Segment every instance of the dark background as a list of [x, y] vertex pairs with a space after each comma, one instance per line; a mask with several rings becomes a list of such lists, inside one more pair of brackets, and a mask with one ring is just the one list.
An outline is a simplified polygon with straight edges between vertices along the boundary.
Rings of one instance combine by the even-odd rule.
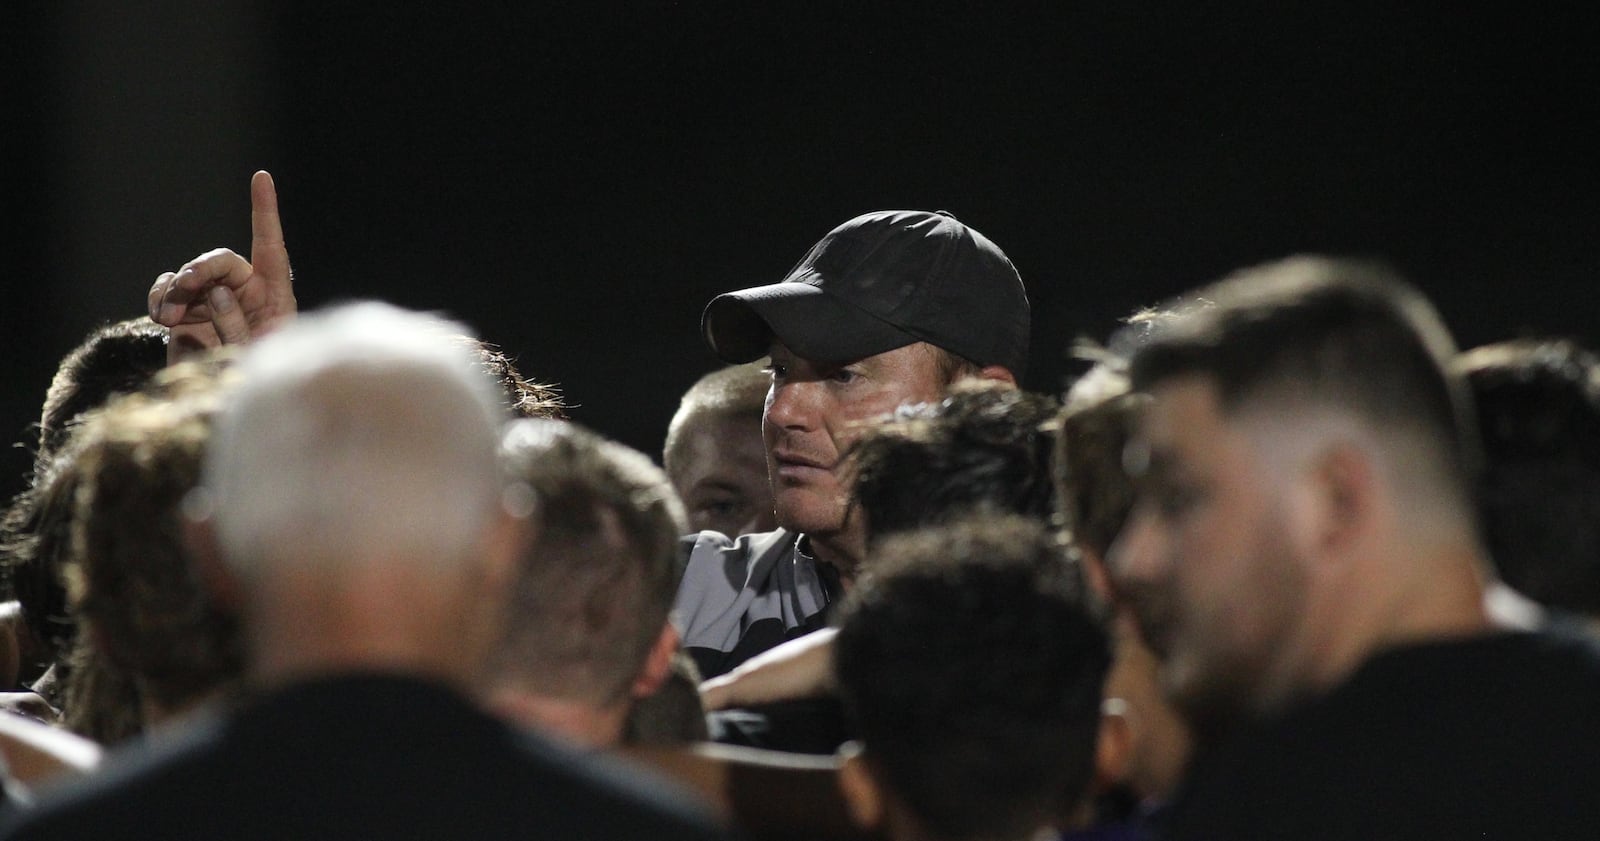
[[[698, 341], [698, 312], [713, 293], [776, 280], [828, 228], [863, 211], [891, 208], [948, 209], [1001, 244], [1021, 271], [1035, 305], [1032, 387], [1056, 391], [1074, 370], [1064, 352], [1074, 336], [1105, 337], [1121, 314], [1244, 265], [1305, 250], [1368, 255], [1391, 260], [1434, 296], [1464, 346], [1529, 332], [1596, 338], [1600, 29], [1579, 4], [1540, 10], [1455, 4], [1154, 4], [583, 3], [462, 5], [184, 0], [149, 12], [102, 0], [8, 7], [4, 190], [8, 222], [0, 440], [25, 440], [56, 362], [97, 322], [140, 314], [153, 277], [211, 246], [249, 247], [247, 179], [259, 167], [275, 173], [302, 308], [360, 296], [453, 313], [517, 356], [528, 374], [563, 385], [577, 419], [654, 454], [681, 389], [717, 363]], [[28, 460], [19, 448], [0, 469], [19, 476]]]

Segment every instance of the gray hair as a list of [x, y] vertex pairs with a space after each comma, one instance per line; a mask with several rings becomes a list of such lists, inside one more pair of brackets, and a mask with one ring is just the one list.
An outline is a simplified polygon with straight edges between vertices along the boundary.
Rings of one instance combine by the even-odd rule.
[[502, 413], [492, 384], [459, 341], [463, 326], [438, 317], [367, 301], [303, 317], [248, 349], [238, 365], [239, 384], [218, 420], [208, 448], [202, 482], [224, 559], [246, 578], [278, 566], [313, 569], [375, 561], [429, 565], [442, 572], [472, 556], [502, 498], [503, 484], [495, 457]]

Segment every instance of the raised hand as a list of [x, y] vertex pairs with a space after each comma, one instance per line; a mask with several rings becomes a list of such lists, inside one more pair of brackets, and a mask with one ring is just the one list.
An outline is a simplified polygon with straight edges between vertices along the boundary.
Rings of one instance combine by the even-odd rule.
[[172, 329], [167, 355], [169, 364], [197, 351], [228, 344], [244, 343], [259, 337], [295, 316], [297, 309], [290, 266], [279, 215], [275, 186], [269, 172], [257, 171], [251, 179], [252, 241], [249, 261], [225, 247], [208, 251], [185, 263], [178, 271], [160, 274], [148, 293], [147, 302], [151, 319]]

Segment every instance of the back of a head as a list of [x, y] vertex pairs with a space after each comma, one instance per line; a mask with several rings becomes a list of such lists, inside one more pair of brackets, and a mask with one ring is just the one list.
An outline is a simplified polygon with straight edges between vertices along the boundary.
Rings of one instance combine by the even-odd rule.
[[1023, 515], [1049, 522], [1055, 511], [1055, 491], [1050, 468], [1057, 404], [1050, 398], [991, 381], [964, 381], [952, 387], [950, 395], [939, 403], [902, 408], [891, 421], [870, 428], [849, 452], [855, 469], [854, 499], [864, 515], [873, 541], [895, 533], [959, 519], [976, 510]]
[[872, 572], [851, 594], [841, 611], [835, 653], [839, 692], [864, 749], [868, 768], [933, 836], [949, 838], [1026, 838], [1057, 815], [1062, 805], [1081, 798], [1089, 782], [1099, 722], [1102, 686], [1110, 656], [1098, 605], [1086, 589], [1080, 572], [1049, 529], [1031, 518], [1007, 517], [973, 520], [890, 538], [876, 549]]
[[673, 655], [669, 673], [659, 689], [647, 697], [639, 699], [630, 711], [622, 738], [624, 744], [642, 746], [686, 745], [710, 741], [711, 737], [699, 688], [702, 681], [691, 655], [679, 650]]
[[762, 436], [762, 417], [771, 378], [763, 364], [751, 363], [724, 367], [703, 376], [685, 392], [669, 425], [662, 456], [664, 467], [685, 507], [691, 531], [718, 531], [731, 536], [747, 532], [767, 531], [775, 527], [773, 494], [768, 478], [766, 449]]
[[1129, 390], [1124, 363], [1107, 355], [1076, 382], [1068, 392], [1060, 418], [1052, 464], [1062, 520], [1075, 545], [1081, 546], [1103, 559], [1131, 513], [1135, 497], [1134, 485], [1123, 465], [1123, 453], [1129, 441], [1138, 403]]
[[70, 432], [72, 421], [92, 409], [102, 405], [115, 395], [135, 392], [167, 364], [168, 329], [142, 316], [97, 328], [62, 360], [48, 390], [41, 414], [39, 447], [37, 453], [36, 476], [59, 449]]
[[747, 417], [752, 419], [752, 435], [759, 435], [759, 425], [771, 379], [763, 364], [757, 362], [725, 366], [704, 375], [685, 392], [669, 424], [663, 451], [663, 464], [668, 474], [676, 480], [685, 457], [682, 438], [685, 427], [694, 418], [703, 414]]
[[1524, 340], [1485, 346], [1463, 353], [1454, 364], [1471, 386], [1486, 458], [1478, 490], [1481, 520], [1488, 552], [1506, 583], [1543, 604], [1600, 617], [1600, 357], [1570, 341]]
[[[69, 570], [79, 617], [93, 628], [92, 639], [107, 668], [120, 672], [139, 694], [132, 699], [135, 710], [143, 699], [160, 710], [175, 711], [208, 697], [242, 675], [244, 656], [235, 613], [216, 604], [204, 588], [180, 537], [181, 502], [198, 481], [205, 444], [219, 400], [211, 373], [193, 374], [212, 382], [213, 391], [172, 398], [138, 394], [116, 400], [86, 425], [77, 465], [82, 477], [73, 532], [74, 564]], [[98, 691], [74, 691], [68, 711], [69, 716], [94, 715], [94, 709], [76, 710], [70, 706], [100, 706], [125, 699], [103, 699]], [[191, 362], [170, 370], [199, 372]]]
[[306, 316], [248, 348], [236, 368], [240, 382], [219, 418], [207, 450], [204, 481], [223, 558], [244, 579], [281, 569], [310, 572], [376, 563], [412, 565], [425, 571], [450, 572], [471, 562], [503, 500], [496, 455], [502, 409], [474, 354], [451, 337], [466, 331], [459, 324], [377, 303], [359, 303]]
[[1430, 499], [1464, 510], [1477, 460], [1465, 389], [1446, 367], [1455, 350], [1450, 335], [1427, 299], [1391, 271], [1373, 264], [1319, 257], [1296, 257], [1248, 269], [1189, 295], [1153, 325], [1138, 325], [1148, 335], [1131, 351], [1131, 386], [1139, 392], [1170, 378], [1198, 374], [1215, 387], [1223, 413], [1270, 405], [1275, 413], [1334, 412], [1353, 417], [1376, 436], [1390, 442], [1391, 457], [1405, 482], [1420, 492], [1414, 502]]
[[532, 542], [521, 555], [512, 589], [506, 633], [491, 660], [490, 679], [544, 695], [605, 706], [624, 699], [665, 625], [678, 582], [677, 543], [685, 529], [683, 509], [663, 472], [645, 455], [571, 423], [523, 419], [508, 427], [502, 443], [503, 459], [513, 477], [527, 483], [534, 492], [536, 525]]
[[116, 395], [136, 392], [166, 365], [167, 328], [140, 317], [98, 327], [62, 359], [49, 387], [41, 413], [33, 473], [28, 487], [14, 499], [0, 518], [0, 566], [5, 566], [14, 593], [24, 605], [24, 616], [33, 635], [53, 654], [70, 643], [72, 630], [67, 618], [65, 593], [59, 582], [58, 558], [65, 553], [75, 475], [69, 477], [56, 460], [67, 448], [78, 420]]

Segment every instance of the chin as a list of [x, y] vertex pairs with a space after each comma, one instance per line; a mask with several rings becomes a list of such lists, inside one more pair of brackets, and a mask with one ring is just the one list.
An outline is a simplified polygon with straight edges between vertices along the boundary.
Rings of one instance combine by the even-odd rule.
[[843, 528], [843, 513], [835, 506], [824, 506], [816, 500], [805, 500], [806, 504], [785, 504], [785, 500], [779, 499], [777, 506], [777, 525], [787, 530], [814, 535], [825, 535], [835, 533]]

